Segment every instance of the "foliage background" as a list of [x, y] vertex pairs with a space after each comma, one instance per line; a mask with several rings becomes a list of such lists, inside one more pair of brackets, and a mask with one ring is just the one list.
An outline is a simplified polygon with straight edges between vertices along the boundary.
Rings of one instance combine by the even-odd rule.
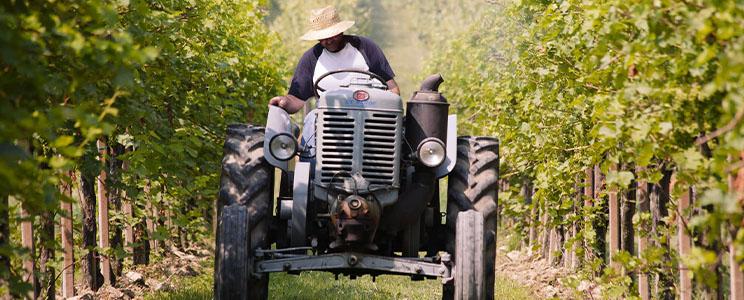
[[[499, 2], [491, 5], [467, 33], [437, 51], [427, 69], [441, 71], [449, 81], [444, 90], [455, 103], [464, 131], [479, 134], [495, 134], [501, 138], [504, 174], [513, 187], [502, 194], [502, 211], [525, 230], [530, 222], [530, 208], [518, 194], [526, 178], [533, 181], [537, 191], [532, 204], [550, 213], [547, 226], [567, 226], [576, 221], [602, 217], [602, 212], [590, 209], [575, 212], [575, 180], [588, 168], [599, 163], [609, 186], [625, 190], [634, 179], [658, 183], [664, 169], [674, 169], [678, 182], [671, 199], [678, 199], [685, 185], [694, 185], [698, 198], [689, 211], [694, 215], [686, 225], [696, 238], [692, 256], [680, 258], [674, 249], [657, 244], [637, 259], [620, 256], [627, 273], [642, 269], [665, 273], [680, 260], [695, 271], [695, 279], [701, 287], [714, 288], [726, 282], [715, 282], [720, 245], [736, 244], [738, 261], [744, 260], [744, 233], [740, 230], [742, 218], [742, 195], [733, 190], [728, 180], [741, 166], [738, 156], [744, 148], [744, 128], [740, 119], [744, 105], [744, 31], [744, 7], [736, 1], [557, 1]], [[604, 273], [614, 297], [631, 297], [631, 280], [608, 280], [623, 274]], [[671, 201], [669, 209], [672, 213], [652, 239], [660, 241], [674, 235], [674, 215], [688, 212], [676, 211], [676, 201]], [[592, 242], [599, 238], [591, 226], [586, 226], [576, 238]], [[648, 230], [649, 215], [636, 215], [634, 219], [639, 231]], [[672, 261], [666, 262], [661, 258], [664, 252], [671, 252]], [[597, 273], [599, 264], [589, 262], [589, 270]], [[611, 163], [621, 165], [620, 171], [609, 170]], [[700, 136], [714, 137], [703, 144]], [[645, 171], [633, 172], [633, 166], [642, 167]]]
[[[3, 222], [9, 220], [13, 238], [0, 249], [1, 256], [13, 258], [13, 266], [19, 266], [18, 259], [29, 254], [18, 246], [18, 208], [23, 207], [32, 217], [58, 213], [59, 201], [72, 201], [59, 195], [57, 185], [63, 181], [70, 182], [67, 171], [79, 171], [92, 176], [104, 168], [96, 159], [95, 140], [106, 137], [110, 147], [118, 144], [131, 149], [116, 158], [129, 163], [129, 169], [110, 179], [110, 185], [125, 190], [136, 206], [140, 217], [147, 199], [154, 198], [159, 209], [171, 212], [178, 226], [197, 236], [207, 236], [212, 233], [201, 212], [211, 211], [213, 198], [216, 194], [223, 133], [228, 123], [249, 121], [263, 124], [268, 98], [278, 93], [283, 83], [284, 67], [276, 50], [280, 46], [277, 36], [269, 32], [262, 22], [264, 2], [252, 0], [208, 1], [94, 1], [66, 2], [11, 1], [0, 4], [0, 159], [0, 190], [2, 199], [13, 198], [10, 202], [2, 201]], [[27, 287], [20, 282], [18, 270], [2, 267], [2, 278], [11, 280], [10, 288], [15, 291]], [[0, 294], [7, 294], [8, 286], [2, 285]], [[145, 193], [145, 184], [150, 185], [149, 194]]]
[[[577, 220], [605, 218], [602, 211], [589, 208], [575, 211], [574, 180], [588, 167], [600, 164], [609, 186], [624, 189], [635, 179], [658, 183], [664, 169], [673, 169], [681, 185], [694, 185], [699, 196], [687, 227], [698, 238], [692, 257], [680, 257], [671, 247], [653, 247], [639, 258], [620, 255], [627, 272], [640, 269], [663, 273], [680, 259], [695, 271], [700, 286], [715, 286], [710, 271], [717, 263], [716, 243], [737, 245], [739, 262], [744, 258], [744, 231], [738, 230], [742, 225], [742, 195], [730, 187], [727, 179], [743, 165], [738, 157], [744, 148], [744, 129], [741, 120], [744, 92], [744, 8], [738, 1], [682, 1], [656, 0], [591, 2], [574, 0], [558, 1], [330, 0], [311, 3], [293, 0], [59, 1], [10, 0], [0, 4], [0, 199], [0, 220], [0, 256], [12, 259], [12, 267], [29, 254], [18, 246], [19, 209], [23, 207], [37, 220], [58, 214], [59, 201], [73, 201], [58, 194], [58, 184], [70, 181], [68, 170], [92, 176], [107, 167], [98, 162], [95, 141], [104, 137], [110, 149], [128, 147], [115, 158], [128, 163], [129, 169], [111, 177], [109, 185], [125, 191], [136, 205], [135, 216], [142, 216], [145, 203], [154, 200], [159, 210], [173, 216], [178, 226], [200, 238], [212, 234], [206, 218], [216, 194], [223, 133], [227, 123], [239, 122], [264, 123], [267, 98], [286, 92], [287, 81], [299, 57], [312, 43], [299, 41], [310, 9], [334, 3], [345, 18], [358, 22], [350, 33], [370, 36], [382, 46], [397, 74], [405, 99], [425, 75], [438, 72], [445, 76], [444, 92], [452, 104], [450, 113], [458, 113], [460, 133], [497, 136], [501, 139], [503, 176], [513, 187], [501, 193], [503, 215], [514, 221], [516, 231], [526, 231], [532, 206], [550, 212], [546, 226], [566, 226]], [[629, 276], [609, 272], [602, 279], [618, 297], [633, 297]], [[18, 268], [0, 268], [0, 276], [11, 284], [0, 286], [0, 293], [25, 289]], [[533, 203], [527, 205], [517, 193], [527, 179], [538, 188]], [[664, 240], [675, 231], [673, 215], [663, 220], [653, 239]], [[601, 240], [592, 226], [586, 226], [572, 242]], [[587, 261], [584, 274], [599, 274], [601, 260]], [[647, 228], [651, 216], [638, 214], [635, 223], [640, 230]], [[114, 224], [133, 223], [137, 220], [114, 216]], [[160, 230], [153, 238], [168, 239], [172, 233]], [[715, 136], [701, 147], [700, 136]], [[617, 172], [609, 169], [613, 163], [622, 166]]]

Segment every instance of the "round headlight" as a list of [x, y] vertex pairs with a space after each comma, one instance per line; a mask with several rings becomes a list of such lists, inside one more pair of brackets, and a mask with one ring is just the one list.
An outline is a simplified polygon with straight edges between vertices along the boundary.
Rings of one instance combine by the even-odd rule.
[[284, 161], [291, 159], [296, 154], [298, 147], [297, 142], [294, 137], [286, 133], [282, 133], [277, 135], [272, 138], [269, 144], [269, 150], [272, 156], [279, 160]]
[[444, 144], [439, 140], [435, 138], [428, 138], [420, 143], [417, 151], [419, 160], [427, 167], [436, 167], [440, 165], [444, 162], [446, 155]]

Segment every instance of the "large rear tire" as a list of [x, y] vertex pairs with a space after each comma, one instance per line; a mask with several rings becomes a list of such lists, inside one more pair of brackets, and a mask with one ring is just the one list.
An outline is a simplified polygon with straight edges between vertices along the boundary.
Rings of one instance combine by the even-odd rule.
[[[272, 209], [274, 169], [264, 158], [263, 144], [264, 140], [264, 128], [242, 124], [228, 125], [222, 163], [221, 184], [218, 202], [218, 212], [219, 220], [216, 239], [215, 264], [215, 299], [268, 299], [268, 274], [260, 274], [253, 271], [254, 249], [259, 248], [267, 249], [270, 245], [269, 228], [272, 216]], [[224, 272], [240, 267], [245, 262], [247, 270], [244, 277], [239, 271], [233, 276]], [[246, 284], [245, 291], [239, 288]], [[243, 218], [246, 223], [242, 226]]]
[[[462, 212], [473, 210], [482, 216], [482, 226], [480, 244], [470, 245], [479, 248], [475, 251], [483, 254], [482, 263], [483, 273], [472, 273], [483, 278], [482, 279], [465, 276], [465, 274], [454, 274], [454, 288], [445, 286], [443, 298], [450, 298], [454, 292], [455, 299], [460, 299], [457, 295], [471, 295], [461, 289], [471, 287], [473, 283], [456, 282], [471, 278], [477, 285], [482, 287], [482, 293], [476, 299], [494, 299], [497, 218], [498, 210], [498, 185], [499, 143], [497, 139], [489, 137], [458, 137], [457, 160], [455, 167], [448, 177], [447, 223], [448, 233], [447, 246], [448, 252], [452, 253], [456, 272], [471, 260], [470, 254], [462, 253], [464, 245], [458, 245], [457, 241], [461, 241], [461, 236], [472, 234], [472, 230], [463, 229], [462, 226], [475, 226], [477, 222], [469, 219], [461, 225], [458, 219]], [[459, 272], [469, 272], [470, 268], [465, 268]], [[474, 299], [467, 297], [461, 299]]]

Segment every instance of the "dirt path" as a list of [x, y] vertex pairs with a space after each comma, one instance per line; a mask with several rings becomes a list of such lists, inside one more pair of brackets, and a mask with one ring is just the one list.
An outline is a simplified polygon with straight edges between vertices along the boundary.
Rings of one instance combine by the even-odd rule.
[[498, 255], [496, 269], [498, 274], [515, 281], [530, 290], [533, 296], [544, 299], [575, 299], [577, 296], [571, 288], [566, 286], [562, 279], [571, 275], [568, 270], [558, 267], [550, 265], [547, 260], [540, 257], [530, 251], [513, 251], [506, 253], [500, 249], [502, 254]]

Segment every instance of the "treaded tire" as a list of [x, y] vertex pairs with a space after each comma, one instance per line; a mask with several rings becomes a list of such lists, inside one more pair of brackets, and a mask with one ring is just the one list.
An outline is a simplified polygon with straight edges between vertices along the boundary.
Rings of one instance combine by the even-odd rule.
[[248, 233], [249, 216], [246, 208], [238, 204], [233, 204], [222, 209], [222, 213], [219, 220], [219, 230], [218, 235], [220, 238], [216, 250], [219, 254], [215, 262], [215, 299], [245, 299], [249, 293], [250, 272], [249, 267], [252, 261], [249, 259], [250, 253], [250, 247]]
[[[219, 220], [216, 239], [215, 264], [215, 299], [268, 299], [268, 274], [255, 274], [252, 269], [254, 248], [266, 248], [270, 245], [269, 228], [272, 219], [274, 169], [265, 159], [263, 150], [264, 134], [264, 128], [245, 124], [234, 124], [228, 126], [222, 163], [221, 183], [218, 201], [218, 214]], [[240, 253], [248, 263], [247, 277], [243, 279], [247, 284], [246, 293], [236, 298], [230, 297], [222, 297], [218, 291], [233, 289], [227, 286], [238, 283], [225, 281], [225, 277], [221, 277], [223, 263], [232, 264], [221, 257], [233, 253]], [[242, 229], [247, 239], [245, 243], [222, 249], [226, 241], [222, 241], [223, 237], [238, 235], [233, 228], [223, 228], [222, 219], [224, 211], [233, 206], [243, 207], [246, 215], [247, 225]], [[244, 251], [241, 247], [246, 247]], [[228, 253], [224, 251], [233, 251]]]
[[480, 213], [474, 210], [467, 211], [458, 213], [455, 252], [459, 256], [455, 264], [454, 277], [454, 300], [477, 299], [485, 299], [485, 269], [484, 260], [486, 255], [483, 251], [484, 245], [484, 236], [483, 232], [484, 228], [483, 217]]
[[[483, 216], [483, 245], [481, 251], [484, 255], [483, 261], [484, 271], [484, 299], [494, 299], [497, 217], [498, 212], [499, 148], [499, 143], [496, 138], [488, 137], [466, 137], [458, 137], [457, 157], [456, 165], [448, 177], [447, 223], [448, 233], [447, 246], [448, 252], [453, 254], [453, 259], [456, 267], [460, 261], [456, 247], [458, 217], [461, 211], [475, 210]], [[445, 286], [443, 298], [450, 299], [451, 289]]]

